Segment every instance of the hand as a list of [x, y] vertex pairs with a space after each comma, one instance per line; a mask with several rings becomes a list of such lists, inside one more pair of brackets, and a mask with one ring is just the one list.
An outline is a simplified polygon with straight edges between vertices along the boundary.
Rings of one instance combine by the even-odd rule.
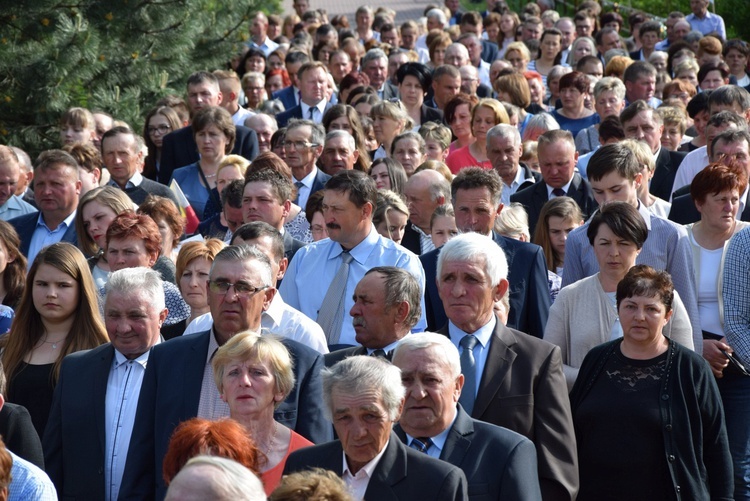
[[720, 350], [724, 350], [729, 353], [733, 353], [732, 349], [726, 342], [726, 338], [722, 338], [720, 341], [712, 340], [703, 340], [703, 356], [708, 362], [715, 377], [719, 378], [723, 377], [723, 370], [729, 365], [729, 360]]

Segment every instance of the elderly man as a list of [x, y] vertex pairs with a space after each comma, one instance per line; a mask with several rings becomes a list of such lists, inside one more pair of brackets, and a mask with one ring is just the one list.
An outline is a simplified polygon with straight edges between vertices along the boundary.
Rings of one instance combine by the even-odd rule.
[[[161, 473], [161, 467], [171, 434], [178, 423], [197, 416], [207, 419], [219, 419], [229, 416], [229, 406], [222, 401], [216, 387], [210, 361], [215, 351], [236, 333], [247, 331], [260, 332], [263, 311], [267, 310], [276, 290], [273, 284], [272, 268], [267, 256], [257, 248], [242, 245], [226, 247], [217, 254], [212, 265], [208, 283], [208, 298], [213, 324], [210, 330], [188, 336], [182, 336], [154, 348], [150, 357], [136, 414], [133, 436], [123, 479], [122, 497], [128, 499], [162, 499], [166, 490]], [[314, 442], [324, 442], [331, 438], [330, 426], [323, 418], [320, 372], [324, 360], [318, 352], [291, 339], [283, 338], [282, 342], [289, 349], [294, 365], [295, 385], [289, 396], [275, 410], [275, 419]]]
[[655, 97], [656, 74], [657, 74], [656, 68], [651, 64], [645, 61], [637, 61], [628, 66], [622, 78], [626, 88], [626, 106], [638, 100], [645, 100], [650, 107], [656, 108], [661, 104], [661, 100]]
[[328, 64], [328, 71], [332, 76], [336, 85], [339, 85], [343, 78], [352, 71], [352, 62], [350, 57], [347, 52], [341, 49], [339, 49], [331, 53]]
[[[454, 179], [451, 187], [452, 201], [455, 212], [456, 226], [460, 232], [475, 232], [490, 237], [504, 252], [510, 265], [510, 273], [508, 277], [510, 284], [508, 326], [542, 339], [547, 321], [550, 302], [546, 264], [542, 250], [539, 246], [504, 237], [494, 232], [493, 227], [498, 214], [504, 208], [500, 201], [501, 181], [495, 172], [476, 168], [468, 168], [462, 170]], [[425, 300], [428, 329], [434, 331], [446, 325], [448, 321], [438, 290], [436, 270], [440, 248], [420, 256], [427, 278]]]
[[436, 208], [446, 203], [450, 198], [450, 185], [442, 174], [432, 170], [425, 170], [412, 175], [407, 182], [404, 191], [410, 214], [408, 223], [405, 228], [401, 245], [418, 255], [426, 253], [435, 249], [431, 236], [431, 221], [432, 215]]
[[249, 30], [251, 39], [249, 45], [251, 47], [257, 48], [263, 51], [266, 57], [278, 48], [278, 44], [268, 38], [268, 17], [262, 12], [257, 12], [252, 16]]
[[332, 176], [342, 170], [352, 170], [359, 159], [359, 155], [354, 138], [350, 133], [344, 130], [332, 130], [326, 135], [320, 165], [322, 169], [326, 174]]
[[560, 350], [552, 344], [506, 327], [494, 313], [494, 305], [508, 293], [508, 263], [501, 248], [492, 244], [490, 237], [474, 233], [468, 233], [454, 238], [445, 244], [437, 261], [437, 286], [449, 323], [441, 330], [459, 350], [461, 371], [465, 379], [459, 402], [466, 412], [474, 418], [507, 428], [529, 438], [536, 446], [540, 487], [543, 499], [575, 499], [578, 486], [576, 443], [566, 385], [563, 373]]
[[298, 77], [300, 89], [300, 100], [298, 105], [278, 114], [276, 118], [279, 127], [286, 127], [290, 119], [306, 119], [318, 124], [322, 122], [323, 115], [332, 105], [327, 97], [328, 79], [329, 75], [323, 62], [315, 61], [303, 64], [298, 71]]
[[218, 501], [266, 501], [266, 496], [260, 479], [245, 467], [234, 461], [223, 457], [211, 455], [200, 455], [190, 459], [173, 479], [167, 492], [165, 501], [203, 501], [207, 500]]
[[21, 173], [19, 158], [13, 149], [7, 146], [0, 146], [0, 219], [7, 221], [14, 218], [28, 214], [37, 212], [36, 208], [26, 202], [20, 197], [15, 194]]
[[380, 356], [390, 360], [397, 343], [408, 334], [418, 321], [421, 315], [420, 305], [422, 290], [416, 279], [408, 272], [402, 269], [390, 266], [383, 266], [370, 269], [356, 286], [354, 293], [354, 304], [350, 312], [356, 333], [355, 340], [362, 346], [338, 350], [325, 356], [325, 365], [329, 367], [349, 356], [363, 355]]
[[[425, 105], [442, 111], [447, 103], [461, 91], [461, 76], [459, 70], [453, 64], [449, 64], [446, 57], [446, 64], [438, 67], [434, 72], [432, 81], [433, 97], [425, 101]], [[465, 47], [458, 44], [465, 52]]]
[[297, 188], [297, 198], [294, 202], [301, 207], [305, 207], [310, 196], [324, 187], [330, 176], [316, 167], [317, 160], [321, 156], [325, 137], [325, 130], [321, 125], [308, 120], [299, 120], [291, 123], [287, 128], [284, 144], [285, 160], [292, 172], [294, 184]]
[[[392, 241], [378, 234], [372, 222], [372, 214], [376, 205], [377, 191], [373, 180], [361, 171], [347, 170], [338, 173], [327, 182], [323, 203], [323, 213], [330, 238], [315, 242], [299, 250], [290, 265], [280, 290], [287, 303], [315, 320], [323, 327], [330, 348], [337, 345], [356, 345], [355, 333], [349, 313], [354, 303], [353, 293], [356, 285], [368, 270], [376, 266], [397, 266], [407, 270], [419, 281], [420, 287], [424, 287], [424, 272], [415, 255]], [[426, 323], [423, 314], [414, 328], [418, 331], [423, 330]]]
[[597, 206], [589, 183], [575, 171], [576, 164], [578, 157], [573, 136], [567, 130], [552, 130], [544, 133], [538, 139], [538, 158], [542, 177], [541, 181], [514, 194], [510, 198], [511, 202], [522, 203], [528, 214], [529, 230], [533, 236], [542, 208], [547, 201], [557, 197], [564, 196], [570, 197], [578, 204], [584, 217], [592, 213]]
[[39, 154], [34, 171], [34, 195], [39, 211], [14, 218], [8, 221], [15, 229], [21, 241], [20, 252], [27, 257], [29, 268], [40, 250], [44, 247], [62, 241], [77, 245], [77, 236], [74, 223], [81, 187], [78, 171], [78, 164], [72, 156], [61, 150], [49, 150]]
[[378, 357], [356, 356], [344, 360], [323, 371], [325, 410], [340, 440], [295, 451], [288, 457], [284, 470], [285, 474], [314, 467], [322, 467], [341, 476], [356, 500], [371, 500], [388, 499], [410, 501], [417, 499], [432, 500], [468, 500], [466, 478], [460, 469], [408, 447], [401, 442], [391, 429], [398, 419], [405, 399], [399, 369]]
[[523, 151], [523, 146], [518, 128], [507, 124], [498, 124], [487, 132], [487, 155], [495, 171], [500, 177], [503, 183], [501, 195], [501, 201], [505, 206], [511, 203], [511, 195], [533, 185], [542, 179], [541, 174], [520, 163], [520, 159]]
[[482, 47], [481, 40], [475, 33], [463, 33], [458, 39], [458, 43], [465, 46], [468, 52], [469, 60], [470, 64], [477, 69], [480, 81], [484, 85], [489, 87], [493, 86], [490, 80], [490, 63], [482, 59]]
[[258, 149], [259, 153], [271, 151], [271, 138], [278, 129], [278, 126], [275, 117], [262, 113], [258, 113], [247, 118], [244, 123], [245, 127], [249, 128], [255, 131], [258, 139]]
[[388, 81], [388, 58], [383, 49], [375, 48], [369, 50], [362, 59], [362, 72], [366, 74], [370, 80], [370, 86], [377, 90], [378, 97], [383, 100], [390, 100], [399, 96], [397, 87]]
[[105, 166], [110, 175], [108, 185], [124, 190], [134, 203], [139, 205], [144, 202], [148, 194], [168, 198], [179, 208], [175, 194], [167, 186], [143, 177], [141, 173], [143, 166], [144, 159], [142, 138], [126, 126], [116, 126], [105, 133], [101, 139], [102, 151], [102, 158]]
[[[188, 126], [163, 136], [162, 151], [158, 174], [158, 181], [164, 185], [168, 185], [175, 169], [194, 163], [199, 160], [197, 145], [194, 138], [192, 128]], [[187, 81], [187, 99], [191, 116], [207, 106], [219, 106], [222, 101], [222, 95], [217, 77], [209, 72], [200, 71], [192, 74]], [[232, 153], [243, 156], [250, 161], [258, 155], [257, 138], [255, 132], [239, 124], [236, 128], [236, 138]]]
[[531, 441], [518, 433], [470, 417], [458, 403], [466, 378], [461, 373], [460, 357], [456, 346], [445, 336], [433, 333], [419, 333], [407, 337], [399, 342], [393, 356], [393, 364], [401, 370], [402, 382], [406, 390], [404, 407], [395, 432], [403, 442], [412, 447], [425, 447], [425, 453], [461, 468], [467, 477], [470, 492], [469, 499], [484, 500], [541, 500], [535, 447]]
[[128, 268], [111, 273], [106, 285], [106, 295], [103, 308], [106, 328], [111, 342], [92, 350], [69, 355], [63, 361], [43, 442], [46, 470], [55, 485], [59, 499], [117, 500], [132, 433], [137, 404], [151, 348], [160, 342], [160, 329], [167, 316], [162, 282], [158, 273], [148, 268]]

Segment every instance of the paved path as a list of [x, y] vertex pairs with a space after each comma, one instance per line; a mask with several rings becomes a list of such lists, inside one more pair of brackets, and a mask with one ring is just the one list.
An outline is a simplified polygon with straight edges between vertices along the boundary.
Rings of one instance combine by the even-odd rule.
[[[415, 20], [422, 16], [425, 7], [431, 3], [435, 4], [435, 1], [419, 0], [378, 0], [375, 2], [369, 3], [374, 9], [382, 6], [390, 8], [397, 12], [396, 23], [400, 24], [407, 20], [411, 19]], [[347, 15], [352, 28], [356, 26], [354, 13], [359, 6], [366, 4], [360, 0], [310, 0], [310, 8], [324, 8], [328, 13], [329, 17], [336, 15]], [[284, 15], [294, 12], [292, 6], [292, 0], [283, 0], [282, 4], [284, 11]]]

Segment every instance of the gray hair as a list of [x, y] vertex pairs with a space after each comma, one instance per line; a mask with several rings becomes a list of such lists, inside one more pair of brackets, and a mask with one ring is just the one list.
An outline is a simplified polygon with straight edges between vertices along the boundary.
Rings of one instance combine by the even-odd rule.
[[413, 140], [417, 142], [418, 148], [420, 153], [424, 155], [426, 151], [426, 143], [423, 137], [418, 133], [410, 130], [400, 134], [393, 139], [391, 149], [391, 155], [395, 152], [396, 145], [403, 140]]
[[473, 232], [469, 232], [454, 237], [443, 246], [438, 258], [437, 269], [437, 280], [441, 280], [443, 265], [447, 262], [462, 262], [477, 263], [480, 259], [484, 260], [484, 270], [490, 281], [490, 285], [494, 287], [503, 279], [507, 279], [508, 269], [507, 259], [503, 250], [490, 237]]
[[271, 263], [267, 255], [254, 246], [242, 245], [232, 245], [222, 249], [215, 257], [210, 270], [209, 278], [214, 279], [214, 269], [219, 262], [234, 262], [257, 261], [259, 265], [258, 269], [263, 286], [273, 286], [275, 283], [272, 278]]
[[528, 215], [523, 205], [517, 202], [514, 202], [509, 205], [505, 206], [496, 219], [495, 228], [496, 232], [502, 235], [519, 241], [521, 236], [525, 237], [526, 242], [530, 242], [530, 236], [528, 219]]
[[361, 67], [365, 68], [369, 62], [378, 59], [384, 59], [387, 65], [388, 58], [386, 54], [382, 49], [376, 48], [372, 48], [366, 53], [362, 60]]
[[451, 198], [451, 186], [444, 176], [435, 170], [427, 169], [413, 174], [407, 183], [415, 178], [415, 182], [424, 177], [428, 177], [432, 178], [428, 186], [428, 193], [432, 202], [436, 202], [442, 195], [447, 203]]
[[361, 395], [368, 391], [376, 390], [380, 395], [383, 405], [388, 413], [390, 419], [394, 421], [398, 420], [401, 403], [405, 396], [405, 389], [401, 381], [400, 369], [378, 357], [362, 356], [354, 356], [345, 359], [328, 368], [321, 370], [325, 406], [324, 411], [328, 419], [332, 421], [334, 412], [332, 395], [334, 391], [350, 395]]
[[337, 138], [343, 138], [352, 154], [356, 150], [356, 145], [355, 140], [349, 132], [345, 130], [331, 130], [325, 137], [325, 143], [327, 144], [329, 140]]
[[430, 332], [423, 332], [408, 335], [401, 339], [395, 348], [392, 359], [396, 360], [399, 354], [403, 352], [410, 352], [432, 348], [435, 348], [439, 354], [440, 361], [445, 362], [449, 367], [451, 371], [451, 375], [455, 380], [461, 373], [460, 356], [457, 348], [447, 336]]
[[489, 148], [490, 140], [495, 138], [512, 139], [514, 145], [518, 147], [521, 143], [521, 136], [517, 127], [507, 124], [498, 124], [490, 129], [487, 133], [486, 138], [488, 148]]
[[165, 302], [164, 285], [159, 273], [150, 268], [142, 267], [136, 267], [134, 268], [127, 268], [116, 271], [111, 274], [105, 286], [105, 303], [110, 293], [131, 294], [135, 293], [145, 300], [158, 311], [165, 309]]
[[301, 127], [306, 126], [310, 127], [311, 131], [310, 142], [316, 145], [322, 146], [324, 143], [326, 134], [323, 126], [307, 119], [291, 119], [287, 126], [287, 134], [292, 130]]
[[[187, 483], [181, 488], [188, 489], [200, 484], [200, 494], [218, 501], [265, 501], [266, 497], [263, 486], [260, 480], [254, 473], [244, 466], [230, 459], [224, 457], [207, 455], [201, 455], [191, 458], [173, 479], [167, 492], [166, 500], [175, 501], [179, 495], [178, 491], [183, 483]], [[202, 466], [207, 466], [216, 471], [209, 477], [187, 480], [194, 475], [193, 468]]]
[[573, 71], [570, 66], [556, 65], [549, 71], [547, 79], [559, 78]]
[[386, 308], [390, 308], [402, 302], [408, 302], [410, 309], [408, 316], [404, 320], [404, 324], [410, 329], [416, 325], [421, 316], [421, 300], [423, 292], [419, 282], [411, 273], [404, 269], [391, 266], [379, 266], [371, 269], [364, 275], [366, 276], [372, 273], [378, 273], [383, 276], [384, 281], [385, 299], [385, 304]]
[[614, 93], [618, 99], [623, 100], [625, 97], [626, 89], [623, 83], [619, 78], [613, 77], [604, 77], [598, 81], [594, 87], [594, 96], [596, 100], [604, 92], [610, 91]]
[[532, 116], [529, 120], [524, 130], [523, 139], [525, 140], [529, 137], [531, 137], [533, 133], [537, 133], [541, 131], [541, 133], [552, 130], [560, 130], [560, 126], [559, 124], [552, 115], [546, 112], [542, 112]]
[[438, 18], [443, 26], [444, 27], [447, 25], [448, 21], [446, 14], [439, 8], [435, 8], [428, 11], [425, 17], [428, 19]]

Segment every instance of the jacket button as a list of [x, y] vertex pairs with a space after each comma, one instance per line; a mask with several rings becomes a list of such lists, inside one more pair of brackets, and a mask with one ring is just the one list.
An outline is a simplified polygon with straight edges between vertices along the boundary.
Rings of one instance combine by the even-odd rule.
[[661, 397], [662, 400], [667, 400], [669, 399], [669, 395], [667, 394], [663, 394]]
[[676, 458], [675, 457], [675, 456], [670, 454], [668, 457], [668, 461], [670, 462], [674, 462]]
[[678, 493], [682, 490], [681, 489], [679, 485], [675, 487], [676, 492]]
[[671, 424], [667, 424], [665, 427], [666, 431], [667, 431], [671, 432], [672, 430], [672, 426]]

